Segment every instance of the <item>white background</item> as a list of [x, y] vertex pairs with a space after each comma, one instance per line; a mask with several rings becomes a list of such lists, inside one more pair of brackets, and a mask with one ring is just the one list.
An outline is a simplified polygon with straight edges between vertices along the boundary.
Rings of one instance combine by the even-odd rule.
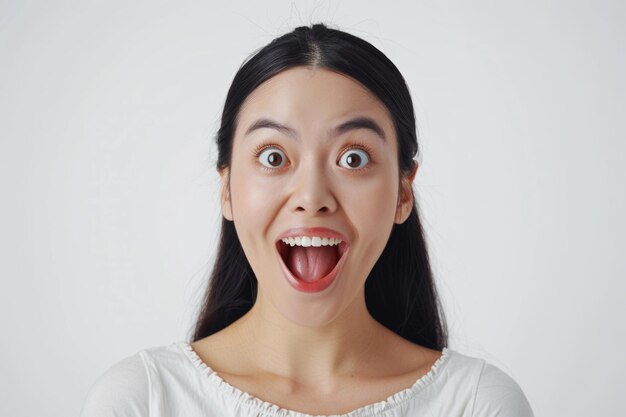
[[625, 315], [626, 109], [626, 7], [622, 1], [306, 1], [241, 1], [234, 4], [172, 1], [0, 1], [0, 283], [0, 414], [4, 416], [77, 416], [90, 385], [113, 363], [141, 349], [188, 338], [213, 257], [220, 221], [213, 141], [226, 92], [237, 69], [250, 53], [294, 27], [321, 21], [366, 39], [383, 51], [404, 74], [414, 99], [423, 157], [415, 185], [427, 230], [436, 278], [448, 317], [453, 349], [489, 360], [516, 379], [539, 416], [607, 416], [620, 414], [624, 384]]

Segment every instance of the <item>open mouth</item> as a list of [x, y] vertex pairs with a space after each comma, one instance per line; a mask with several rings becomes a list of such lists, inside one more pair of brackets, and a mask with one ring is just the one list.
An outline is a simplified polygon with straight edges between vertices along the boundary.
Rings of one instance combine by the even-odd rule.
[[319, 281], [328, 276], [334, 271], [348, 250], [348, 244], [343, 241], [336, 245], [307, 246], [291, 245], [280, 240], [276, 242], [276, 247], [286, 268], [288, 269], [292, 276], [302, 281], [309, 283], [313, 283]]

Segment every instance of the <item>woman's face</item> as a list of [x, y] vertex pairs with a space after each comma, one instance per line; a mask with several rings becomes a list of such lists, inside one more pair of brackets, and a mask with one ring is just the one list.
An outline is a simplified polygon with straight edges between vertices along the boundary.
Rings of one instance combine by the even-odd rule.
[[[411, 185], [414, 174], [400, 182], [399, 176], [397, 139], [392, 120], [385, 106], [363, 86], [349, 77], [328, 70], [297, 67], [282, 72], [262, 84], [248, 96], [240, 111], [234, 137], [230, 174], [230, 189], [227, 185], [227, 171], [222, 172], [222, 209], [224, 217], [233, 221], [244, 252], [258, 280], [257, 304], [261, 303], [264, 311], [279, 312], [290, 321], [309, 327], [319, 327], [331, 322], [349, 308], [364, 300], [364, 282], [385, 247], [394, 223], [403, 223], [412, 209]], [[281, 266], [280, 237], [291, 228], [325, 227], [346, 237], [349, 248], [335, 278], [330, 286], [319, 292], [302, 292], [290, 285]], [[335, 129], [354, 118], [366, 118], [374, 122], [369, 129], [358, 123]], [[285, 127], [272, 127], [268, 121]]]

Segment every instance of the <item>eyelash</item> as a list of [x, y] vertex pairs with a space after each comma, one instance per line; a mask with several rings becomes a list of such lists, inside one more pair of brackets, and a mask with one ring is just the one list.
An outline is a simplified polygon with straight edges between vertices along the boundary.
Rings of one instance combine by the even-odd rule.
[[[253, 155], [256, 161], [258, 158], [263, 151], [268, 148], [274, 147], [281, 148], [277, 145], [273, 144], [262, 144], [258, 146], [254, 149]], [[264, 170], [269, 172], [273, 172], [279, 169], [275, 169], [269, 168], [260, 163], [259, 162], [260, 167]]]
[[[364, 143], [360, 142], [353, 142], [352, 144], [345, 147], [341, 149], [340, 155], [351, 149], [359, 149], [364, 151], [368, 154], [369, 160], [368, 164], [362, 168], [348, 170], [355, 172], [361, 172], [369, 169], [373, 160], [372, 156], [371, 156], [373, 152], [371, 147]], [[271, 144], [262, 144], [256, 147], [253, 153], [256, 160], [265, 149], [274, 147], [282, 149], [279, 145], [274, 144], [270, 143]], [[260, 163], [261, 168], [269, 172], [274, 172], [281, 169], [279, 168], [269, 168]]]

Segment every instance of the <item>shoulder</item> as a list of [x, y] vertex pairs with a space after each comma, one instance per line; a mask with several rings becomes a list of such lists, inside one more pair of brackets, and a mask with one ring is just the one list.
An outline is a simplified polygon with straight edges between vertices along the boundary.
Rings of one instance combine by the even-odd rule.
[[474, 417], [534, 417], [530, 404], [520, 386], [513, 378], [496, 366], [482, 358], [471, 356], [448, 348], [443, 370], [439, 374], [438, 383], [440, 388], [439, 393], [447, 399], [451, 399], [465, 410], [470, 410], [469, 416]]
[[472, 417], [535, 417], [529, 403], [521, 388], [515, 380], [499, 368], [487, 362], [483, 362], [476, 389]]
[[149, 392], [149, 386], [150, 382], [143, 353], [139, 352], [134, 355], [125, 358], [114, 364], [102, 374], [98, 378], [89, 390], [81, 412], [81, 417], [101, 417], [110, 416], [131, 417], [148, 416]]

